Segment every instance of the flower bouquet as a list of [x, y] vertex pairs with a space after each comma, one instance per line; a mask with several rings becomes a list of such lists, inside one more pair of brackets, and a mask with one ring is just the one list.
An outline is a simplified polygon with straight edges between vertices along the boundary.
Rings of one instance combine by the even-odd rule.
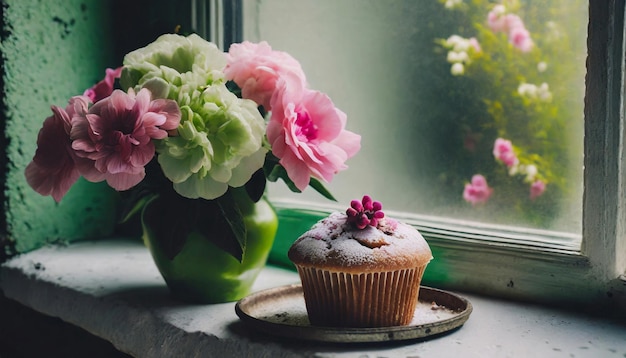
[[[106, 78], [80, 95], [72, 97], [65, 108], [52, 105], [52, 115], [45, 120], [38, 136], [36, 153], [25, 171], [27, 182], [39, 194], [52, 196], [58, 203], [80, 176], [91, 182], [104, 182], [121, 193], [124, 203], [121, 217], [126, 219], [142, 211], [144, 237], [156, 260], [168, 261], [163, 268], [157, 263], [170, 288], [189, 274], [177, 272], [181, 268], [170, 266], [178, 260], [182, 266], [189, 265], [190, 256], [199, 256], [198, 261], [212, 261], [215, 269], [231, 265], [231, 276], [244, 275], [242, 265], [258, 268], [259, 263], [245, 263], [256, 255], [263, 265], [276, 230], [275, 214], [264, 224], [251, 220], [251, 215], [258, 216], [266, 182], [282, 179], [292, 191], [299, 192], [310, 186], [326, 197], [333, 198], [321, 182], [330, 182], [335, 174], [347, 168], [345, 162], [360, 150], [360, 136], [345, 129], [346, 115], [336, 107], [327, 95], [309, 88], [301, 65], [287, 53], [273, 50], [266, 42], [233, 44], [226, 53], [197, 35], [164, 34], [151, 44], [126, 54], [122, 67], [106, 70]], [[191, 248], [188, 257], [180, 258], [188, 241], [211, 245], [202, 256], [198, 246]], [[235, 299], [245, 293], [233, 284], [223, 290], [238, 291], [226, 298], [209, 299], [215, 301]], [[257, 248], [251, 238], [271, 236], [270, 244]], [[216, 251], [222, 251], [228, 257], [212, 258], [206, 256]], [[176, 278], [168, 279], [165, 271], [174, 271]]]

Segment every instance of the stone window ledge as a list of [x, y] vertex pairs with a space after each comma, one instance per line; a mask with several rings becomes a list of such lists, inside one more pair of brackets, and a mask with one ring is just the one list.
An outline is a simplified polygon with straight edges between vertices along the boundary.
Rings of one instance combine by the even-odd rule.
[[[120, 351], [136, 357], [258, 357], [312, 356], [317, 357], [527, 357], [626, 357], [626, 324], [615, 319], [595, 317], [555, 309], [464, 294], [473, 304], [474, 311], [464, 326], [450, 333], [424, 341], [414, 341], [391, 344], [345, 345], [330, 345], [282, 339], [252, 331], [239, 320], [234, 311], [234, 303], [207, 305], [190, 305], [172, 299], [148, 252], [141, 242], [122, 239], [76, 243], [66, 246], [50, 246], [15, 257], [3, 264], [0, 273], [0, 288], [7, 298], [45, 315], [59, 318], [109, 342]], [[297, 273], [268, 265], [259, 277], [254, 289], [258, 290], [298, 282]]]

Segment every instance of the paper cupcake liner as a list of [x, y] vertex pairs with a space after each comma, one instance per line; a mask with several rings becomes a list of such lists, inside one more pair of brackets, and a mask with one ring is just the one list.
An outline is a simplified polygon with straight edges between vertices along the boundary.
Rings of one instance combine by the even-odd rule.
[[359, 327], [380, 327], [406, 325], [410, 323], [413, 317], [418, 299], [419, 287], [426, 265], [421, 267], [387, 272], [366, 273], [356, 274], [323, 270], [310, 267], [297, 267], [302, 282], [306, 307], [311, 324], [320, 326]]

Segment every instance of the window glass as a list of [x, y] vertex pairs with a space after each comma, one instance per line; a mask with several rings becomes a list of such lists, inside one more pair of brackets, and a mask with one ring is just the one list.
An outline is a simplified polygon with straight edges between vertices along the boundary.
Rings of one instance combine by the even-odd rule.
[[[348, 116], [347, 128], [362, 135], [362, 150], [348, 162], [349, 170], [338, 173], [328, 186], [341, 204], [368, 193], [390, 210], [509, 226], [539, 228], [578, 234], [581, 230], [583, 153], [583, 111], [587, 18], [587, 2], [580, 0], [546, 0], [510, 1], [464, 0], [430, 1], [330, 0], [300, 1], [266, 0], [257, 2], [244, 2], [244, 38], [253, 41], [267, 40], [274, 49], [288, 52], [301, 62], [311, 88], [326, 92]], [[303, 195], [293, 195], [282, 182], [269, 186], [270, 197], [294, 199], [328, 203], [325, 199], [309, 188]]]

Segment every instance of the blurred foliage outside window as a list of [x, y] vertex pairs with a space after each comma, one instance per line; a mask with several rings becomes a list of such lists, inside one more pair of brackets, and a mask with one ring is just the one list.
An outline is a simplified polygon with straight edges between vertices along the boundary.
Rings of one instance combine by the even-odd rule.
[[[507, 0], [500, 2], [481, 0], [439, 0], [447, 16], [457, 25], [437, 39], [435, 51], [450, 67], [450, 77], [435, 86], [450, 105], [444, 115], [455, 123], [448, 157], [452, 160], [440, 174], [440, 183], [452, 193], [463, 193], [464, 200], [474, 208], [476, 217], [491, 215], [496, 207], [499, 215], [515, 217], [525, 224], [540, 228], [550, 228], [559, 212], [571, 208], [582, 209], [582, 145], [586, 23], [586, 2], [577, 0], [555, 1], [530, 1]], [[564, 231], [580, 231], [580, 225], [565, 227]]]

